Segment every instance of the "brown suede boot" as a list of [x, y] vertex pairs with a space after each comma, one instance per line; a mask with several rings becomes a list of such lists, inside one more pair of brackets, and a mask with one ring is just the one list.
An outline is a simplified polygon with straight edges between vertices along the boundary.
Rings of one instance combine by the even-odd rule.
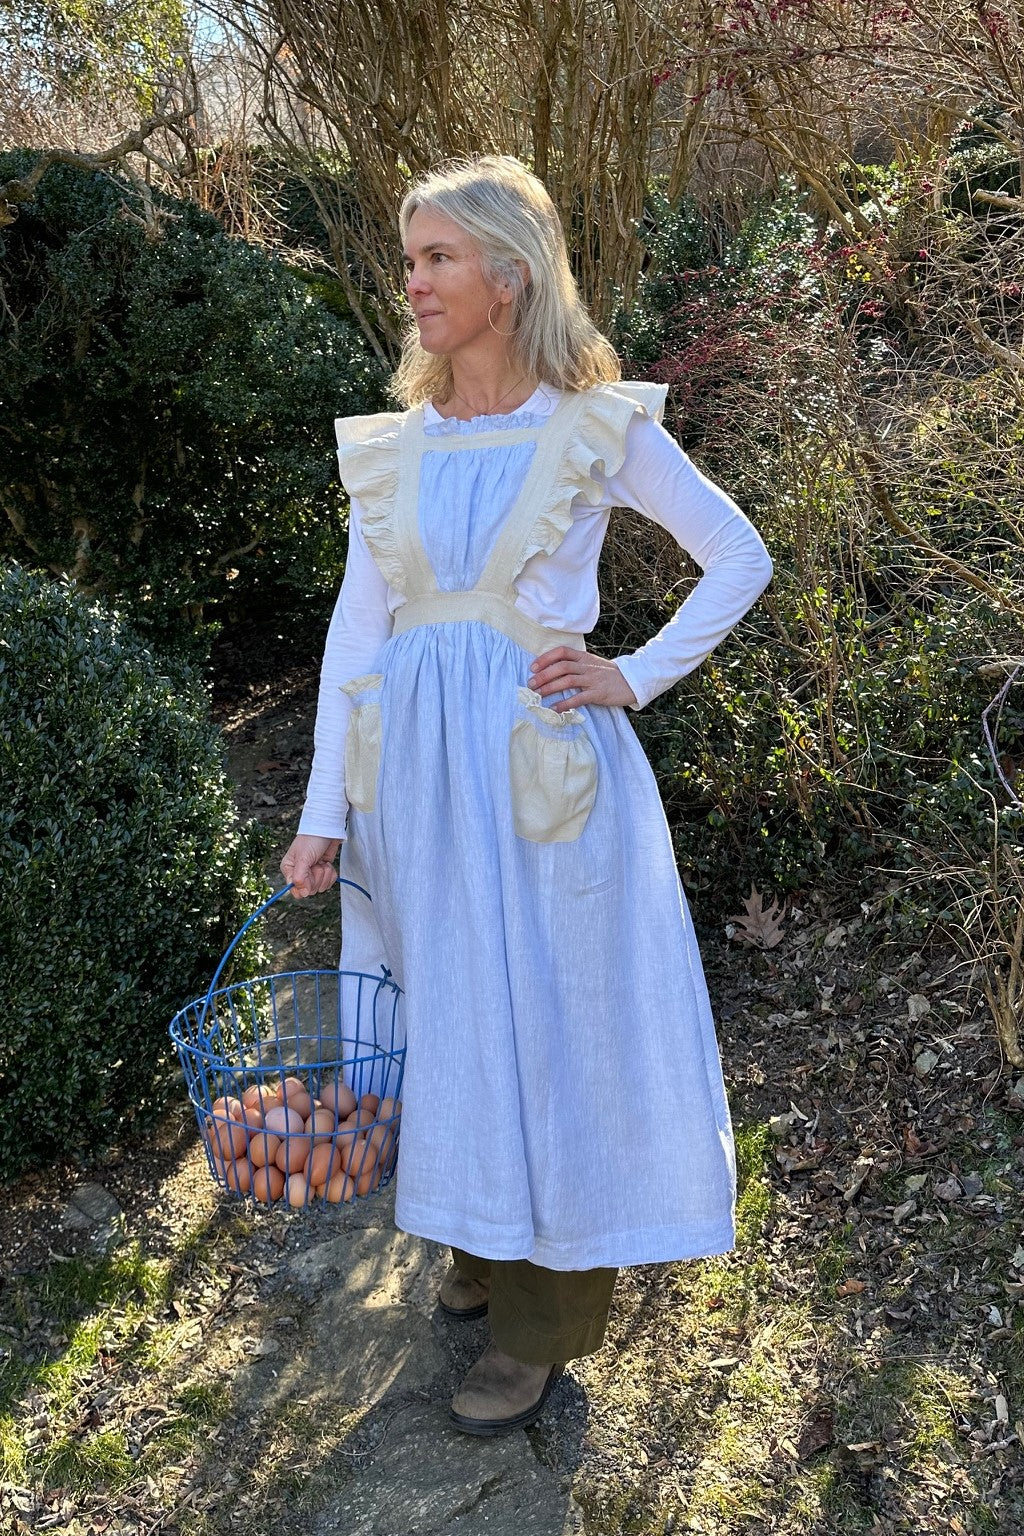
[[452, 1265], [439, 1286], [438, 1303], [446, 1314], [461, 1320], [468, 1320], [484, 1316], [488, 1311], [489, 1280], [476, 1280], [462, 1274], [456, 1266]]
[[530, 1424], [539, 1416], [557, 1378], [562, 1372], [563, 1364], [535, 1365], [521, 1362], [504, 1353], [493, 1342], [464, 1379], [451, 1404], [450, 1417], [454, 1425], [465, 1433], [482, 1436], [496, 1436]]

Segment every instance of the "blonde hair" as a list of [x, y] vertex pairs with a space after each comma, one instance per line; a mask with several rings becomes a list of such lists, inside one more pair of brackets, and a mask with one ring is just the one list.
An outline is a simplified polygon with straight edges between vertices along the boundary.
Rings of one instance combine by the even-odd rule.
[[[405, 195], [399, 211], [399, 229], [404, 242], [413, 213], [425, 206], [449, 216], [477, 244], [486, 281], [511, 285], [515, 297], [503, 311], [501, 329], [515, 333], [510, 342], [517, 364], [540, 381], [565, 390], [581, 390], [622, 377], [618, 355], [587, 314], [570, 268], [561, 221], [544, 184], [518, 160], [509, 156], [480, 155], [452, 159], [418, 180]], [[452, 396], [453, 380], [449, 357], [426, 352], [420, 345], [415, 320], [404, 335], [402, 360], [391, 381], [392, 394], [408, 408], [433, 397], [443, 402]], [[518, 261], [526, 264], [530, 276], [525, 282]]]

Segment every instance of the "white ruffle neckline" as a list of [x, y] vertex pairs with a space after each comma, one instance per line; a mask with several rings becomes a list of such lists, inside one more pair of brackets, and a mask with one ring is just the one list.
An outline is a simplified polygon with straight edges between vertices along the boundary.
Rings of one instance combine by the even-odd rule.
[[553, 398], [545, 384], [540, 384], [530, 397], [512, 412], [497, 414], [484, 413], [465, 420], [455, 417], [443, 417], [430, 402], [423, 403], [424, 431], [432, 436], [455, 435], [465, 435], [473, 432], [502, 430], [539, 425], [545, 421], [550, 413], [549, 409], [536, 409], [537, 403], [549, 404]]

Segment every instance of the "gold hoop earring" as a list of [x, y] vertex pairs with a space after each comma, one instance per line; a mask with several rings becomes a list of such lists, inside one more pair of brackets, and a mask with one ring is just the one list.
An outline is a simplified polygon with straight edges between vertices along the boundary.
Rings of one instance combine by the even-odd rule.
[[506, 331], [498, 330], [494, 325], [491, 316], [493, 310], [501, 301], [494, 301], [488, 311], [488, 323], [491, 329], [498, 335], [504, 337], [515, 336], [520, 328], [518, 325], [511, 330]]

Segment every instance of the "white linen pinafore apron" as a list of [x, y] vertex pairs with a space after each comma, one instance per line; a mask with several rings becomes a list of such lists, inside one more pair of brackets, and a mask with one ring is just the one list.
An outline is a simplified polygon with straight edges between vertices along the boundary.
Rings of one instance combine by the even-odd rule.
[[735, 1165], [730, 1121], [703, 971], [654, 774], [623, 707], [584, 706], [561, 714], [529, 687], [529, 662], [543, 650], [585, 640], [538, 625], [514, 605], [517, 577], [530, 554], [556, 549], [570, 523], [573, 497], [595, 500], [594, 465], [613, 475], [623, 462], [627, 424], [637, 409], [657, 410], [665, 394], [652, 385], [618, 384], [564, 396], [547, 419], [511, 416], [456, 432], [425, 430], [422, 410], [337, 422], [342, 480], [363, 507], [363, 534], [382, 572], [406, 597], [372, 672], [346, 685], [354, 704], [345, 744], [350, 813], [340, 872], [371, 891], [373, 903], [343, 884], [342, 969], [390, 970], [402, 989], [407, 1046], [395, 1215], [399, 1228], [492, 1259], [523, 1259], [558, 1270], [658, 1262], [728, 1251], [734, 1242]]

